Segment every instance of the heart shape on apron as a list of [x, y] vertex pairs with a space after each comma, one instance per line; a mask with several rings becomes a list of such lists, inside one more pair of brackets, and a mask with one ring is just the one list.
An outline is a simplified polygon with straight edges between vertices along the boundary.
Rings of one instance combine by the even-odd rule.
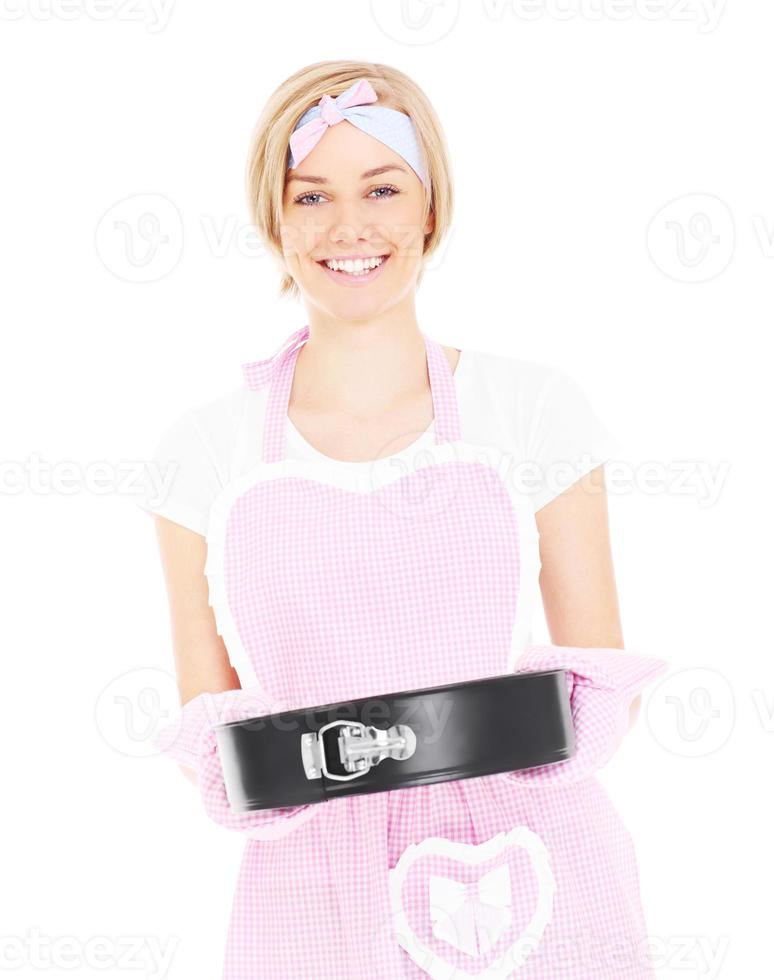
[[542, 838], [525, 826], [518, 826], [478, 844], [458, 842], [441, 837], [427, 837], [418, 844], [409, 844], [389, 873], [390, 899], [397, 940], [416, 964], [435, 980], [496, 980], [510, 976], [537, 946], [552, 916], [555, 882], [548, 853]]

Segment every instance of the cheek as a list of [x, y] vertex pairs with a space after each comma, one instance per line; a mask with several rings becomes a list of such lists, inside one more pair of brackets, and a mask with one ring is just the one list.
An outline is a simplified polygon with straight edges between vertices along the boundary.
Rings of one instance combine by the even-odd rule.
[[320, 227], [319, 218], [316, 222], [312, 217], [304, 215], [300, 218], [294, 216], [292, 219], [283, 221], [280, 233], [283, 251], [286, 257], [292, 257], [297, 256], [302, 257], [314, 252], [319, 248], [320, 241], [325, 238], [325, 230]]
[[287, 257], [292, 256], [295, 250], [295, 245], [298, 240], [296, 225], [283, 217], [281, 221], [279, 232], [280, 241], [283, 253]]
[[384, 226], [389, 241], [398, 250], [400, 258], [411, 259], [420, 259], [423, 253], [424, 239], [424, 231], [421, 211], [418, 211], [415, 205], [407, 205], [391, 213], [389, 224]]

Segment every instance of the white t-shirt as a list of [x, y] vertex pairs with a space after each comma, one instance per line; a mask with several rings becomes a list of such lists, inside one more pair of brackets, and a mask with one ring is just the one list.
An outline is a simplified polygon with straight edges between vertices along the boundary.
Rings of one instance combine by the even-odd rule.
[[[509, 452], [515, 468], [513, 474], [537, 511], [590, 470], [619, 454], [623, 445], [599, 419], [582, 387], [567, 372], [552, 366], [473, 349], [463, 349], [454, 372], [462, 439], [469, 443], [494, 447]], [[142, 509], [162, 516], [206, 536], [211, 502], [228, 483], [260, 462], [264, 410], [268, 389], [253, 390], [243, 384], [216, 399], [186, 410], [164, 430], [142, 473], [143, 492], [133, 500]], [[328, 458], [308, 444], [288, 418], [286, 430], [286, 453], [291, 458]], [[410, 447], [411, 452], [435, 438], [434, 424]], [[349, 467], [370, 467], [370, 462], [341, 463]]]

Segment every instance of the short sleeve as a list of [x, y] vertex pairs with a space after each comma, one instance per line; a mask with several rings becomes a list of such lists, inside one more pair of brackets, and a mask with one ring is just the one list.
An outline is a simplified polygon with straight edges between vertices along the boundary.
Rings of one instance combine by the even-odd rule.
[[535, 465], [530, 495], [536, 512], [591, 470], [619, 454], [623, 447], [622, 443], [597, 415], [585, 390], [571, 375], [560, 369], [555, 369], [547, 381], [538, 400], [528, 438], [527, 459]]
[[207, 534], [210, 506], [222, 488], [223, 482], [215, 454], [194, 410], [188, 410], [163, 431], [150, 458], [144, 460], [139, 482], [141, 489], [134, 501], [138, 507], [150, 514], [157, 514], [203, 535]]

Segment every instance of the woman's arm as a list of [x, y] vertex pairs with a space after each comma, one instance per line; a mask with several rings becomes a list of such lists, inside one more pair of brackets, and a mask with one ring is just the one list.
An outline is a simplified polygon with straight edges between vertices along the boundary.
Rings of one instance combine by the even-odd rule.
[[[603, 465], [599, 465], [535, 513], [540, 537], [541, 574], [539, 579], [547, 624], [552, 643], [565, 646], [586, 647], [624, 648], [611, 548]], [[637, 695], [631, 703], [630, 726], [637, 719], [642, 695]]]
[[269, 713], [272, 709], [259, 685], [243, 689], [223, 642], [217, 631], [214, 613], [209, 605], [207, 579], [204, 573], [207, 549], [205, 537], [162, 516], [154, 515], [168, 593], [175, 663], [181, 702], [180, 716], [156, 734], [154, 744], [177, 760], [186, 776], [197, 785], [205, 813], [221, 827], [238, 832], [254, 840], [275, 840], [288, 834], [320, 812], [313, 804], [300, 804], [254, 811], [234, 812], [229, 801], [213, 723], [239, 720]]
[[[217, 692], [241, 688], [239, 677], [230, 662], [226, 648], [217, 630], [213, 611], [209, 604], [208, 586], [204, 571], [207, 550], [205, 538], [192, 530], [159, 515], [153, 515], [168, 597], [175, 668], [182, 706], [202, 692]], [[196, 772], [185, 766], [180, 766], [187, 777], [196, 783]]]

